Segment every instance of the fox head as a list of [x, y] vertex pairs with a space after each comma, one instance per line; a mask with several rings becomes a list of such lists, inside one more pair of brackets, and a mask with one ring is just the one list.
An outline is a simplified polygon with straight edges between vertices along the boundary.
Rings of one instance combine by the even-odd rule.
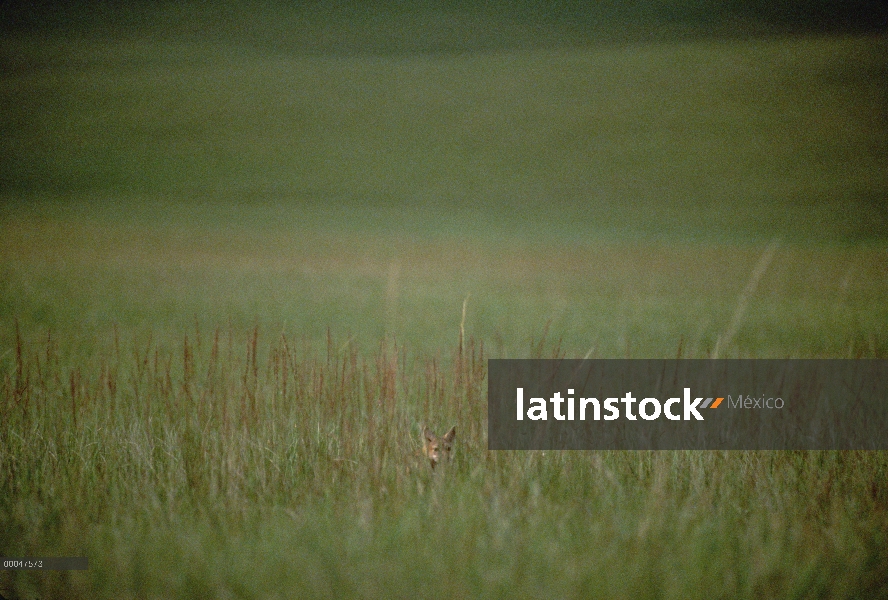
[[424, 453], [429, 460], [432, 470], [439, 462], [444, 463], [451, 461], [452, 456], [453, 441], [455, 437], [455, 426], [444, 435], [439, 437], [426, 427], [423, 427], [424, 449]]

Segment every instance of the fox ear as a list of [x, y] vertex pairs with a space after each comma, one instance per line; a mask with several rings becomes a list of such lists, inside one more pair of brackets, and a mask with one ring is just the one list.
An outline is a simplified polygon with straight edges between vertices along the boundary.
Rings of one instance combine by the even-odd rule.
[[447, 443], [452, 442], [455, 437], [455, 426], [454, 426], [445, 434], [443, 438]]
[[423, 426], [423, 437], [424, 437], [426, 441], [433, 441], [435, 438], [435, 434], [430, 431], [427, 426]]

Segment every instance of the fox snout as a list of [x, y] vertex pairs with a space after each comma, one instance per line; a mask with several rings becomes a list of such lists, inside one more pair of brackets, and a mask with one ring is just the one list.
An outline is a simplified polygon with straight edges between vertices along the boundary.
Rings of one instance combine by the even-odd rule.
[[453, 441], [455, 437], [455, 426], [444, 435], [439, 437], [426, 427], [423, 428], [424, 448], [424, 453], [429, 460], [432, 469], [434, 469], [438, 463], [445, 463], [451, 461], [452, 455]]

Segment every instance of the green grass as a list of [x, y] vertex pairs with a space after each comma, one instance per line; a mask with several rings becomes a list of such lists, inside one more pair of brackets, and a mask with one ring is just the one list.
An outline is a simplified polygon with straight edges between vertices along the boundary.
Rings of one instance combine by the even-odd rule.
[[[332, 339], [320, 352], [285, 336], [264, 341], [255, 330], [243, 339], [228, 332], [191, 331], [177, 352], [165, 352], [147, 342], [130, 347], [115, 340], [92, 367], [62, 360], [53, 341], [15, 348], [15, 367], [3, 380], [0, 527], [3, 552], [15, 555], [88, 555], [88, 572], [3, 574], [5, 585], [23, 597], [288, 597], [521, 596], [710, 598], [879, 597], [885, 593], [888, 461], [882, 452], [490, 452], [486, 450], [485, 354], [472, 339], [443, 366], [434, 359], [419, 360], [391, 344], [367, 352]], [[457, 423], [457, 454], [452, 464], [433, 473], [415, 453], [424, 420], [440, 428]]]
[[[888, 347], [886, 60], [885, 37], [797, 37], [602, 46], [509, 47], [462, 53], [407, 52], [322, 54], [195, 39], [174, 44], [155, 35], [4, 36], [0, 43], [0, 425], [0, 555], [88, 555], [89, 572], [0, 572], [0, 594], [8, 598], [333, 597], [879, 598], [888, 596], [888, 458], [881, 452], [487, 452], [486, 447], [486, 357], [509, 357], [885, 357]], [[434, 475], [415, 455], [423, 422], [439, 431], [457, 425], [455, 462]], [[759, 279], [753, 274], [770, 244], [775, 248]], [[463, 302], [466, 338], [459, 342]]]
[[888, 233], [885, 199], [887, 150], [885, 37], [810, 37], [740, 41], [706, 41], [597, 48], [497, 51], [451, 55], [315, 56], [285, 52], [271, 53], [220, 44], [162, 42], [149, 37], [100, 40], [84, 37], [38, 39], [10, 36], [0, 46], [6, 67], [0, 90], [7, 113], [2, 122], [4, 153], [0, 176], [11, 198], [87, 196], [89, 202], [113, 202], [120, 197], [295, 206], [291, 220], [353, 226], [351, 211], [363, 206], [361, 222], [404, 234], [428, 229], [455, 234], [487, 231], [583, 241], [604, 236], [713, 240], [788, 239], [828, 244], [883, 240]]
[[[391, 345], [364, 352], [333, 339], [321, 352], [286, 336], [261, 344], [256, 331], [245, 339], [231, 339], [230, 333], [190, 331], [179, 352], [166, 352], [149, 344], [129, 350], [114, 338], [91, 365], [63, 360], [52, 341], [15, 347], [16, 365], [2, 386], [2, 544], [7, 555], [89, 555], [89, 572], [5, 574], [5, 583], [23, 597], [225, 597], [434, 596], [450, 593], [460, 596], [623, 596], [689, 598], [877, 597], [885, 593], [888, 460], [880, 452], [490, 452], [486, 450], [485, 354], [473, 339], [442, 368], [437, 360], [421, 360]], [[453, 464], [434, 473], [416, 456], [420, 421], [457, 425], [458, 452]]]
[[[136, 333], [176, 347], [196, 321], [206, 330], [232, 325], [241, 332], [258, 322], [269, 330], [323, 342], [328, 326], [338, 338], [352, 337], [371, 348], [388, 333], [417, 352], [432, 355], [453, 343], [467, 295], [466, 330], [485, 341], [496, 357], [522, 357], [546, 327], [568, 356], [584, 356], [591, 348], [600, 357], [672, 357], [681, 344], [689, 356], [709, 356], [732, 324], [743, 292], [765, 248], [756, 244], [590, 240], [585, 243], [562, 243], [474, 234], [450, 237], [428, 231], [417, 237], [372, 229], [347, 231], [331, 226], [308, 227], [279, 218], [284, 209], [243, 208], [244, 223], [219, 224], [210, 210], [193, 209], [154, 226], [149, 212], [118, 222], [98, 209], [91, 215], [13, 213], [4, 222], [0, 307], [3, 353], [10, 349], [16, 318], [27, 337], [41, 338], [50, 329], [62, 341], [73, 335], [89, 344], [109, 337], [115, 324], [129, 336]], [[888, 270], [884, 250], [868, 245], [829, 247], [784, 243], [779, 245], [742, 313], [729, 346], [719, 345], [719, 356], [800, 357], [846, 357], [883, 355], [888, 337]]]

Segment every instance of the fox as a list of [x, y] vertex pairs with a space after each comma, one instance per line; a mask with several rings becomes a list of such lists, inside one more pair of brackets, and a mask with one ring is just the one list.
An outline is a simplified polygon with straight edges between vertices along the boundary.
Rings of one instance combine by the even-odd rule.
[[423, 426], [423, 453], [429, 461], [432, 471], [440, 463], [448, 463], [452, 458], [453, 443], [456, 433], [454, 425], [445, 435], [439, 437], [427, 427]]

